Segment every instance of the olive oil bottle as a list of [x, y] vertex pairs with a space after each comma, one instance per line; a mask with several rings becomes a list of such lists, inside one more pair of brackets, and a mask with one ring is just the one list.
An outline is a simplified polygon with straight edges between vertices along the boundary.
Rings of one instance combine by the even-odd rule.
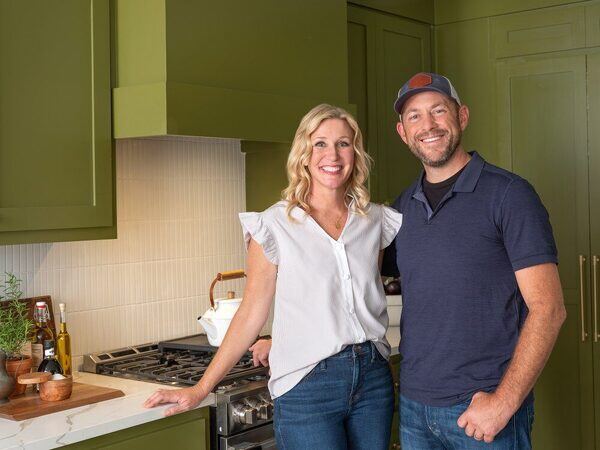
[[72, 361], [70, 337], [69, 333], [67, 332], [66, 319], [66, 306], [63, 302], [59, 304], [60, 312], [60, 330], [57, 336], [56, 342], [58, 362], [60, 363], [64, 375], [72, 375]]

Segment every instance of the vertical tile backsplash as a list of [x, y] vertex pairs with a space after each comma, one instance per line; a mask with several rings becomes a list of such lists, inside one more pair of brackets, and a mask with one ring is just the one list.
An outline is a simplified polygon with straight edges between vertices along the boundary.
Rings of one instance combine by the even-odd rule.
[[[240, 151], [240, 141], [225, 139], [167, 137], [118, 141], [116, 153], [118, 239], [111, 240], [0, 246], [0, 271], [14, 272], [23, 282], [24, 296], [51, 295], [56, 313], [59, 301], [67, 304], [68, 322], [76, 364], [80, 363], [82, 354], [192, 334], [203, 331], [195, 319], [209, 307], [208, 288], [216, 272], [244, 267], [245, 251], [237, 213], [245, 210], [244, 156]], [[243, 280], [235, 280], [217, 284], [218, 296], [223, 296], [227, 289], [241, 294]]]

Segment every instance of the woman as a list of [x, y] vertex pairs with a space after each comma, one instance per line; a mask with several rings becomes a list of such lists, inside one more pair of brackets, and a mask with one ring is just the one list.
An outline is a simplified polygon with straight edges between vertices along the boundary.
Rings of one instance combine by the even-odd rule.
[[365, 185], [369, 169], [369, 158], [363, 149], [362, 136], [355, 119], [343, 109], [323, 104], [314, 108], [304, 116], [296, 132], [287, 164], [289, 184], [283, 193], [285, 199], [261, 213], [241, 213], [240, 218], [248, 247], [247, 280], [243, 301], [220, 348], [203, 377], [194, 387], [173, 391], [157, 391], [144, 404], [148, 407], [170, 402], [178, 403], [166, 411], [167, 415], [192, 408], [205, 398], [254, 341], [267, 319], [271, 303], [274, 296], [273, 343], [269, 358], [271, 370], [269, 389], [274, 401], [274, 426], [278, 449], [387, 449], [394, 406], [393, 384], [387, 360], [390, 348], [385, 336], [387, 325], [386, 302], [379, 276], [378, 259], [381, 252], [393, 239], [401, 225], [401, 215], [389, 208], [369, 203], [369, 195]]

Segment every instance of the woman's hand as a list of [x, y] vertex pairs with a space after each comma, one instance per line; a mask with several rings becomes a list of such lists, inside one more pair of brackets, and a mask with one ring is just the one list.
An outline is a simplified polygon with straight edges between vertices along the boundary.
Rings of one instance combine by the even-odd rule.
[[201, 388], [198, 386], [174, 390], [166, 390], [160, 389], [156, 391], [144, 402], [143, 407], [150, 408], [163, 404], [172, 403], [176, 404], [166, 410], [164, 415], [168, 416], [193, 409], [200, 404], [200, 402], [206, 398], [208, 394], [203, 392]]
[[253, 352], [253, 363], [255, 367], [262, 365], [268, 368], [269, 364], [269, 355], [272, 343], [271, 339], [260, 339], [248, 349]]

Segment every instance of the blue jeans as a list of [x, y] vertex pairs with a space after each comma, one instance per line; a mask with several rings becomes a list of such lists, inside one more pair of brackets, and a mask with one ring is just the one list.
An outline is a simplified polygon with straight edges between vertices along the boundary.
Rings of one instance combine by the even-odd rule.
[[319, 449], [336, 450], [356, 449], [367, 450], [388, 450], [394, 407], [394, 393], [392, 377], [388, 362], [381, 356], [371, 342], [349, 346], [337, 354], [322, 361], [294, 387], [274, 400], [274, 428], [278, 450], [315, 450]]
[[400, 429], [402, 450], [452, 450], [456, 449], [523, 450], [531, 450], [531, 433], [534, 415], [532, 402], [524, 405], [515, 413], [506, 426], [495, 438], [493, 442], [488, 444], [483, 441], [478, 441], [466, 435], [463, 429], [458, 426], [457, 421], [460, 416], [469, 406], [470, 400], [460, 404], [448, 407], [431, 407], [400, 395]]

